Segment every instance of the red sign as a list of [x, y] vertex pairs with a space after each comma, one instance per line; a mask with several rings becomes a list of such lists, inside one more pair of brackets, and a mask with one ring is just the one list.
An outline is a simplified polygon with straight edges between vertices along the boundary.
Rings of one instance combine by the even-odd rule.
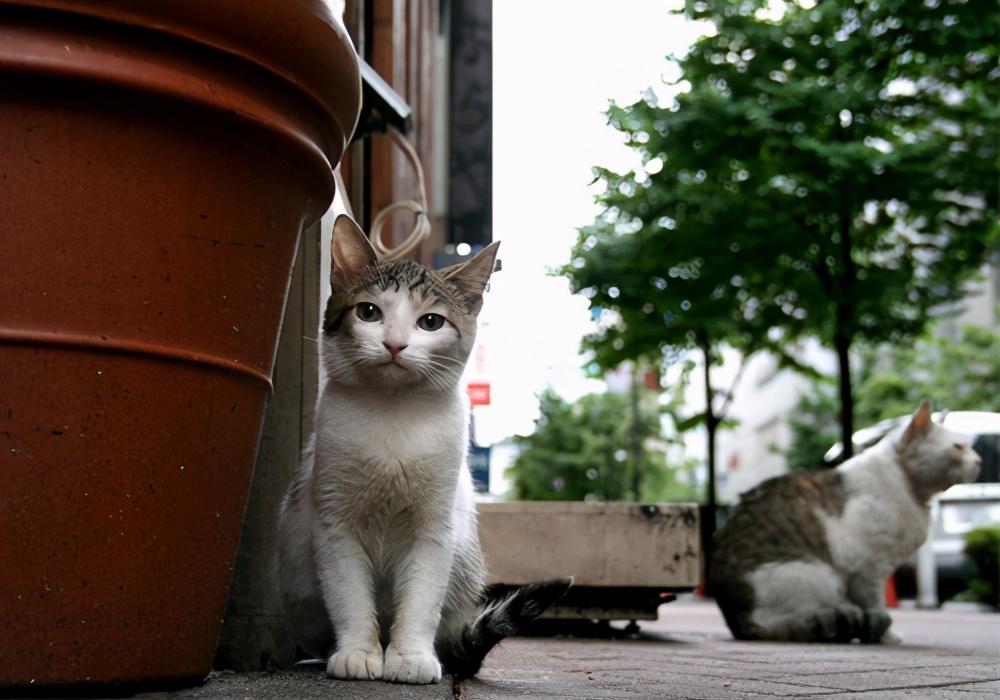
[[490, 405], [491, 401], [490, 386], [490, 382], [469, 382], [467, 389], [470, 399], [471, 406], [484, 405]]

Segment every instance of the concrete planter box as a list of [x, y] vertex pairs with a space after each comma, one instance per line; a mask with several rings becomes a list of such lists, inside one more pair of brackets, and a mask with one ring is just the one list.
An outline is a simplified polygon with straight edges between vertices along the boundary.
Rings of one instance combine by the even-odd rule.
[[700, 583], [702, 561], [698, 507], [690, 504], [593, 503], [579, 502], [479, 503], [480, 535], [492, 584], [507, 586], [571, 574], [575, 579], [574, 589], [548, 616], [602, 619], [656, 619], [656, 606], [673, 598], [673, 593], [691, 590]]

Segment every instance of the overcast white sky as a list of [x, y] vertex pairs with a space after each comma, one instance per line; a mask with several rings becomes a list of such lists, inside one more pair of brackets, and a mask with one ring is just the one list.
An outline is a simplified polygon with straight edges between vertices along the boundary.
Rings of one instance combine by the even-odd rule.
[[668, 69], [667, 53], [683, 54], [704, 28], [668, 12], [677, 0], [617, 0], [613, 3], [566, 0], [498, 0], [493, 3], [493, 234], [500, 242], [503, 271], [495, 276], [481, 318], [482, 355], [470, 363], [470, 376], [481, 372], [492, 381], [492, 407], [477, 410], [477, 432], [481, 445], [531, 431], [537, 414], [537, 395], [548, 385], [570, 399], [603, 386], [583, 379], [579, 340], [591, 327], [585, 299], [570, 295], [566, 279], [549, 277], [546, 269], [567, 263], [579, 227], [592, 221], [597, 211], [589, 185], [594, 164], [623, 170], [634, 166], [634, 157], [602, 115], [611, 99], [623, 104], [634, 102], [650, 86], [666, 100], [662, 77]]

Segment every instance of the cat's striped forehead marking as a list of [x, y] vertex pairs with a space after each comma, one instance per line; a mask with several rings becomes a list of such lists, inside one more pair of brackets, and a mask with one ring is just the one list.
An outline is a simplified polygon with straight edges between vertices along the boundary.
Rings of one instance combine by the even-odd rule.
[[426, 298], [432, 298], [452, 308], [460, 308], [462, 300], [458, 290], [444, 280], [433, 271], [415, 262], [408, 260], [387, 263], [376, 263], [366, 268], [364, 275], [354, 282], [347, 291], [347, 295], [352, 298], [369, 289], [376, 287], [384, 291], [392, 290], [398, 293], [404, 291], [411, 296], [416, 291]]
[[323, 327], [324, 332], [332, 332], [338, 328], [343, 315], [356, 297], [366, 291], [374, 288], [399, 293], [404, 292], [411, 296], [416, 292], [426, 299], [434, 299], [454, 310], [462, 310], [464, 300], [460, 291], [452, 284], [443, 279], [432, 270], [410, 260], [403, 260], [386, 263], [378, 262], [368, 266], [349, 288], [343, 291], [335, 289], [328, 302]]

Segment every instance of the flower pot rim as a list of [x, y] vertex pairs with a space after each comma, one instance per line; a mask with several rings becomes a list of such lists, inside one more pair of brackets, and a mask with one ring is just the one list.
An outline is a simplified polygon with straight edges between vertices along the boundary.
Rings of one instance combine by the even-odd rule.
[[224, 52], [268, 71], [301, 91], [332, 120], [330, 138], [321, 146], [332, 167], [336, 165], [356, 126], [361, 109], [361, 79], [357, 55], [346, 30], [326, 0], [130, 0], [0, 0], [0, 5], [52, 10], [81, 15], [161, 33]]

